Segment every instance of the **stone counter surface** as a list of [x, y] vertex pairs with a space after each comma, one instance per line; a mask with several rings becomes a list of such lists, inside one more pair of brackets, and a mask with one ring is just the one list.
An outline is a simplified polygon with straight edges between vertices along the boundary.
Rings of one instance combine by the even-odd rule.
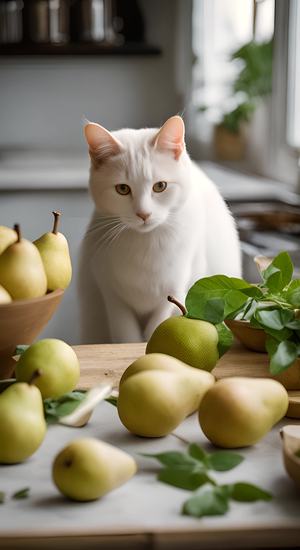
[[[248, 504], [231, 502], [229, 513], [224, 516], [196, 519], [179, 514], [182, 504], [192, 493], [157, 482], [155, 477], [160, 467], [156, 461], [140, 456], [140, 453], [152, 453], [170, 450], [184, 450], [186, 446], [182, 439], [200, 444], [208, 451], [213, 448], [200, 430], [196, 414], [187, 419], [168, 437], [157, 439], [144, 439], [130, 435], [120, 422], [116, 407], [104, 401], [98, 405], [88, 425], [83, 428], [71, 428], [60, 426], [50, 426], [46, 437], [38, 452], [23, 464], [0, 467], [0, 490], [7, 493], [6, 502], [0, 506], [0, 548], [57, 548], [83, 548], [156, 548], [258, 548], [269, 547], [278, 548], [300, 546], [300, 494], [286, 474], [283, 466], [279, 428], [284, 425], [297, 422], [286, 418], [255, 446], [239, 451], [246, 458], [239, 466], [228, 472], [210, 472], [219, 483], [242, 481], [254, 483], [274, 494], [273, 501]], [[138, 473], [129, 482], [98, 501], [87, 503], [77, 503], [66, 500], [57, 490], [51, 479], [51, 465], [56, 454], [70, 441], [78, 437], [95, 437], [114, 445], [128, 452], [138, 461]], [[103, 346], [76, 347], [82, 366], [82, 386], [87, 386], [85, 373], [95, 381], [99, 372], [99, 382], [110, 377], [109, 365], [117, 364], [120, 372], [131, 362], [132, 357], [142, 354], [143, 344], [138, 345], [110, 346], [105, 348], [101, 361]], [[8, 496], [24, 487], [30, 487], [30, 497], [23, 500], [13, 500]], [[85, 350], [97, 350], [97, 362], [92, 365], [88, 356], [84, 360]], [[234, 349], [218, 368], [218, 376], [223, 364], [228, 365], [235, 354]], [[243, 352], [251, 357], [264, 355]]]

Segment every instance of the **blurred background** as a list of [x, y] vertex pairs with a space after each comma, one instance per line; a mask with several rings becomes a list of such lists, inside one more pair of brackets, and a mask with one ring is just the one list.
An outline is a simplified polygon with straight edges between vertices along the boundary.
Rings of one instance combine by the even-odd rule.
[[238, 222], [243, 251], [244, 276], [253, 281], [258, 279], [252, 258], [257, 254], [272, 255], [288, 249], [296, 266], [300, 267], [300, 0], [132, 0], [0, 0], [0, 224], [11, 226], [16, 222], [20, 222], [25, 238], [34, 239], [51, 228], [51, 210], [62, 210], [62, 229], [69, 241], [74, 267], [74, 279], [64, 298], [64, 303], [43, 334], [75, 343], [79, 342], [76, 288], [76, 272], [79, 245], [93, 207], [88, 194], [88, 157], [81, 124], [85, 117], [113, 130], [123, 127], [158, 127], [170, 116], [177, 113], [184, 117], [187, 130], [187, 147], [192, 157], [215, 182], [230, 205]]

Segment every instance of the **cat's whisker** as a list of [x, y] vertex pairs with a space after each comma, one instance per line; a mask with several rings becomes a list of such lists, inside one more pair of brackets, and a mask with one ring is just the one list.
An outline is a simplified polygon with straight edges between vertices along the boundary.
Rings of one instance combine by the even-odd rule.
[[126, 228], [122, 222], [120, 222], [109, 228], [98, 240], [96, 245], [98, 248], [101, 244], [102, 248], [104, 245], [107, 246], [111, 244], [116, 236], [118, 235], [121, 229]]

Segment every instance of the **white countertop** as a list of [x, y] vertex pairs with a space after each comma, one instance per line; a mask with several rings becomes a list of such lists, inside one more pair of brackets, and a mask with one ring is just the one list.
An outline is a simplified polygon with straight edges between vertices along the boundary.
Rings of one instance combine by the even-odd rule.
[[[138, 438], [129, 434], [119, 421], [116, 408], [104, 401], [97, 408], [90, 422], [86, 427], [77, 429], [60, 426], [50, 426], [45, 440], [36, 454], [23, 464], [0, 467], [0, 489], [10, 494], [24, 487], [30, 487], [30, 497], [23, 500], [8, 499], [1, 507], [0, 522], [0, 547], [2, 537], [21, 537], [24, 543], [27, 536], [43, 536], [50, 533], [52, 537], [64, 534], [63, 536], [144, 533], [153, 534], [158, 537], [164, 533], [177, 533], [182, 536], [186, 533], [195, 533], [200, 544], [208, 536], [222, 547], [235, 536], [239, 548], [248, 548], [251, 540], [251, 548], [261, 548], [260, 543], [263, 539], [268, 547], [271, 540], [273, 547], [283, 547], [286, 541], [293, 547], [300, 535], [300, 494], [285, 472], [282, 461], [279, 425], [255, 446], [240, 451], [246, 460], [229, 472], [211, 472], [211, 476], [221, 483], [244, 481], [256, 484], [273, 493], [274, 498], [271, 502], [241, 503], [231, 503], [229, 512], [224, 516], [196, 519], [179, 514], [183, 503], [192, 493], [157, 482], [155, 478], [159, 468], [158, 463], [139, 454], [185, 449], [186, 445], [173, 435], [158, 439]], [[138, 473], [126, 484], [98, 501], [87, 503], [70, 502], [60, 495], [51, 480], [51, 465], [56, 454], [66, 443], [75, 438], [93, 436], [115, 445], [130, 453], [138, 462]], [[191, 442], [196, 442], [208, 450], [212, 448], [201, 431], [195, 414], [185, 421], [173, 432]], [[286, 418], [280, 425], [294, 422]], [[87, 538], [82, 548], [89, 548]], [[246, 530], [250, 538], [244, 536]], [[283, 539], [288, 532], [289, 538]]]

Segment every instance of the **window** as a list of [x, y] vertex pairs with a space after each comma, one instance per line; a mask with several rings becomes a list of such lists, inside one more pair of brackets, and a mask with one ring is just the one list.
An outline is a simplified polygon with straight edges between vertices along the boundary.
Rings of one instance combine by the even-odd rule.
[[[232, 59], [232, 53], [251, 41], [258, 44], [269, 43], [271, 47], [269, 60], [270, 66], [270, 93], [258, 97], [253, 108], [246, 115], [241, 127], [246, 143], [246, 155], [240, 146], [241, 160], [234, 165], [291, 184], [295, 190], [297, 183], [297, 164], [300, 153], [300, 0], [194, 0], [193, 9], [193, 49], [196, 56], [193, 71], [192, 103], [190, 129], [194, 139], [198, 145], [198, 158], [217, 158], [215, 143], [216, 129], [226, 114], [231, 113], [245, 101], [245, 93], [238, 90], [233, 91], [233, 86], [243, 66], [244, 59]], [[232, 142], [237, 143], [237, 131]]]

